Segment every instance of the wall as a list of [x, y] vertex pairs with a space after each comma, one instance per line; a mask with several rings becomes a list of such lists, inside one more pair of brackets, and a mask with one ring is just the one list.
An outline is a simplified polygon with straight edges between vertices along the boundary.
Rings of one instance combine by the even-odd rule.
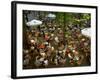
[[[11, 0], [0, 0], [0, 80], [11, 80], [10, 75], [10, 73], [11, 69], [10, 71], [11, 65], [10, 67], [11, 63], [11, 47], [10, 49], [11, 45], [11, 14], [10, 10], [11, 6], [10, 7]], [[100, 0], [32, 0], [30, 1], [44, 2], [57, 3], [72, 4], [77, 4], [92, 5], [98, 5], [99, 7], [100, 10], [100, 7]], [[99, 74], [91, 75], [84, 75], [70, 76], [56, 77], [42, 78], [42, 80], [56, 80], [56, 79], [61, 80], [99, 80], [100, 78], [100, 73]], [[41, 80], [40, 78], [35, 78], [34, 80]], [[100, 33], [99, 29], [100, 30], [98, 26], [98, 34], [100, 34]], [[98, 16], [99, 22], [100, 20], [100, 16]], [[98, 41], [99, 41], [100, 41], [100, 37], [99, 36]], [[26, 79], [28, 80], [32, 80], [33, 79]], [[100, 57], [100, 55], [100, 54], [97, 55]], [[100, 64], [99, 62], [99, 66], [100, 68]], [[100, 61], [100, 58], [99, 59], [98, 61]], [[99, 11], [99, 13], [100, 15], [100, 11]], [[100, 24], [100, 23], [98, 24], [99, 26]], [[99, 51], [98, 53], [100, 52], [100, 49]], [[97, 43], [99, 44], [100, 42]], [[25, 1], [27, 0], [23, 0]], [[100, 47], [100, 46], [97, 46], [99, 47]], [[98, 70], [100, 71], [100, 69]]]

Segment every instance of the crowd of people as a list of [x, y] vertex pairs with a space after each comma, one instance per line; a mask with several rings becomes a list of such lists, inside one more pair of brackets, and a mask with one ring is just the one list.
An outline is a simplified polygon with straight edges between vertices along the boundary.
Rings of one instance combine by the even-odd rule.
[[47, 68], [62, 67], [66, 67], [83, 66], [88, 66], [91, 64], [91, 60], [90, 47], [91, 45], [90, 41], [90, 37], [89, 37], [82, 35], [80, 29], [76, 27], [69, 26], [65, 26], [65, 28], [63, 28], [63, 26], [50, 22], [46, 23], [48, 24], [43, 23], [42, 25], [33, 27], [32, 29], [26, 29], [23, 39], [23, 68], [26, 69], [43, 68]]

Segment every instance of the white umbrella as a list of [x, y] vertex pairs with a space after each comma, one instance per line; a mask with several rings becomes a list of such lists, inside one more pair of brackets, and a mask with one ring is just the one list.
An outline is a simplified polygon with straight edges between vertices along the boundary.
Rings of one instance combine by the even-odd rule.
[[26, 23], [26, 25], [31, 27], [34, 26], [41, 25], [42, 23], [42, 21], [34, 19]]
[[81, 30], [82, 34], [86, 36], [91, 37], [91, 28], [86, 28]]
[[48, 18], [55, 19], [56, 15], [55, 14], [51, 14], [51, 13], [47, 15]]

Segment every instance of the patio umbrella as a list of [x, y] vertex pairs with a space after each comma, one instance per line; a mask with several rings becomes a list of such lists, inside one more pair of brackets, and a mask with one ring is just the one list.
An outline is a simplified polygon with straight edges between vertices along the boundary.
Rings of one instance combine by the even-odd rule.
[[85, 28], [81, 30], [82, 34], [86, 36], [91, 37], [91, 28]]
[[26, 25], [32, 28], [33, 26], [37, 26], [42, 24], [42, 21], [34, 19], [26, 23]]
[[51, 19], [55, 19], [56, 17], [56, 15], [51, 13], [46, 16]]

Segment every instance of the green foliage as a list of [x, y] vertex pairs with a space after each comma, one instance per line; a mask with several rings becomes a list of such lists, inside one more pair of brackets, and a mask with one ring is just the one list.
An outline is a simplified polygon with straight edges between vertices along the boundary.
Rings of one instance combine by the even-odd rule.
[[61, 13], [56, 13], [56, 17], [57, 15], [56, 20], [57, 21], [59, 25], [60, 22], [62, 25], [64, 24], [68, 26], [69, 25], [77, 25], [81, 27], [79, 28], [84, 27], [88, 24], [86, 22], [90, 21], [91, 17], [90, 14], [86, 13], [63, 13], [59, 12]]

